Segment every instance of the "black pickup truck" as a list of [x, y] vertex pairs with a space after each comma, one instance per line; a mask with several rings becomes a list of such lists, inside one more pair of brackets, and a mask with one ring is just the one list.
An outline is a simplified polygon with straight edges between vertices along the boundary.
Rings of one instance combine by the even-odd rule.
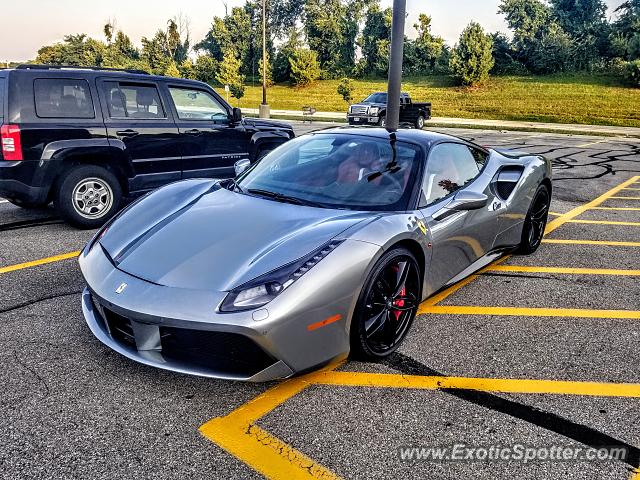
[[[348, 121], [350, 125], [372, 125], [385, 126], [386, 122], [387, 98], [387, 93], [383, 92], [377, 92], [372, 94], [360, 103], [350, 106], [347, 117]], [[431, 118], [432, 103], [414, 103], [408, 93], [402, 92], [400, 102], [400, 124], [410, 124], [419, 129], [424, 128], [425, 121]]]
[[228, 105], [209, 85], [195, 81], [148, 75], [141, 71], [89, 68], [26, 65], [0, 71], [0, 196], [23, 208], [39, 208], [53, 201], [58, 212], [68, 223], [81, 228], [99, 227], [118, 211], [124, 200], [177, 180], [197, 177], [228, 178], [235, 176], [235, 162], [254, 162], [271, 150], [295, 137], [292, 127], [285, 123], [242, 118], [241, 111]]

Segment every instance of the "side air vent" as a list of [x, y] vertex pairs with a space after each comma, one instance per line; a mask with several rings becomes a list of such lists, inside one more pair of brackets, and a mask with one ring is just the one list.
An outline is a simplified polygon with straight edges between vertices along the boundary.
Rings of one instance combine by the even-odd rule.
[[524, 168], [517, 166], [505, 167], [498, 173], [494, 179], [494, 186], [495, 192], [502, 200], [506, 200], [510, 197], [523, 174]]

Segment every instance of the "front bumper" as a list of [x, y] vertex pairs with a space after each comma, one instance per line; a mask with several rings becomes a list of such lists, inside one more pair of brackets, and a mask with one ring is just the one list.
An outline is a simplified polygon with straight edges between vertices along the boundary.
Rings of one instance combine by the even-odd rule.
[[[177, 372], [222, 379], [258, 382], [284, 378], [346, 356], [349, 351], [349, 330], [351, 317], [371, 261], [378, 253], [379, 246], [354, 241], [344, 243], [271, 303], [259, 310], [224, 314], [216, 311], [227, 293], [181, 289], [156, 285], [116, 269], [100, 246], [85, 250], [80, 257], [81, 270], [88, 284], [82, 298], [83, 313], [90, 329], [101, 342], [121, 354], [140, 363]], [[324, 320], [337, 317], [341, 319], [320, 328], [310, 328]], [[340, 266], [345, 267], [343, 281], [336, 282], [336, 272]]]
[[360, 115], [352, 114], [348, 114], [347, 117], [348, 122], [352, 125], [363, 124], [378, 124], [380, 120], [379, 116]]

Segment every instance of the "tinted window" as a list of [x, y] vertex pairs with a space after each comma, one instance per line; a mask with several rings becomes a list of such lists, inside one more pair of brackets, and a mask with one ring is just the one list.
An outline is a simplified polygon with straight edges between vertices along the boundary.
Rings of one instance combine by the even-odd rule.
[[406, 210], [413, 188], [413, 182], [422, 156], [416, 146], [399, 142], [393, 146], [388, 140], [364, 136], [331, 134], [302, 137], [289, 142], [275, 150], [264, 158], [251, 170], [237, 181], [240, 186], [248, 195], [255, 191], [266, 191], [276, 193], [328, 208], [344, 208], [356, 210], [382, 210], [387, 211]]
[[134, 84], [110, 82], [105, 82], [104, 86], [109, 112], [111, 118], [153, 119], [166, 118], [165, 112], [163, 108], [157, 88], [155, 86], [143, 84]]
[[179, 119], [186, 120], [222, 120], [224, 121], [228, 120], [228, 112], [211, 94], [205, 91], [181, 88], [170, 88], [170, 92], [178, 114]]
[[38, 117], [45, 118], [94, 118], [95, 114], [88, 83], [84, 80], [66, 79], [36, 79], [34, 83], [36, 113]]
[[479, 149], [470, 147], [471, 152], [479, 168], [481, 171], [489, 157], [489, 154]]
[[431, 204], [453, 193], [472, 181], [479, 173], [480, 169], [470, 149], [466, 146], [461, 144], [446, 143], [437, 145], [432, 149], [427, 162], [423, 190], [427, 205]]

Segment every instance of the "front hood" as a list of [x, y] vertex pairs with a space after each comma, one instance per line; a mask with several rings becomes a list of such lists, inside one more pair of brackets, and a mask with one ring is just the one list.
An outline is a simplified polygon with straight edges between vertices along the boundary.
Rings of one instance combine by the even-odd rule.
[[293, 127], [289, 124], [284, 122], [280, 122], [272, 120], [259, 119], [255, 118], [244, 118], [243, 121], [244, 125], [252, 126], [258, 129], [263, 129], [267, 130], [278, 129], [292, 131]]
[[357, 104], [353, 106], [371, 107], [386, 108], [386, 104], [380, 103], [360, 103], [362, 104]]
[[[222, 188], [205, 188], [193, 183], [188, 194], [165, 194], [162, 189], [146, 198], [116, 221], [99, 242], [120, 269], [136, 277], [164, 286], [201, 290], [228, 291], [246, 282], [305, 256], [346, 230], [372, 215], [364, 213], [315, 208], [286, 204], [232, 192]], [[191, 182], [181, 182], [166, 188], [176, 190], [178, 185]]]

